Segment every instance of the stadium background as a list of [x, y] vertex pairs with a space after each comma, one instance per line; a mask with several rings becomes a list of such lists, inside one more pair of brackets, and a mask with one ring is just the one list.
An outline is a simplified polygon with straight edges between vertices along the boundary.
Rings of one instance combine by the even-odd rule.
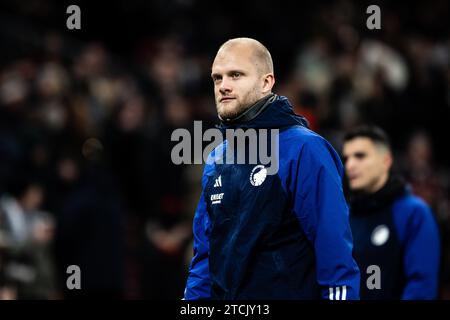
[[[8, 195], [19, 199], [25, 214], [11, 235], [6, 228], [0, 228], [0, 299], [61, 299], [98, 297], [124, 299], [178, 299], [182, 297], [187, 268], [191, 255], [191, 221], [200, 192], [201, 165], [172, 165], [170, 134], [176, 128], [192, 128], [194, 120], [202, 120], [205, 129], [217, 123], [210, 72], [211, 63], [220, 44], [232, 37], [243, 36], [254, 37], [266, 45], [274, 58], [276, 81], [275, 92], [287, 96], [296, 107], [296, 112], [305, 115], [314, 130], [325, 136], [339, 151], [343, 132], [360, 124], [371, 123], [383, 127], [392, 139], [396, 159], [395, 169], [405, 175], [416, 193], [431, 204], [440, 226], [442, 241], [442, 264], [440, 280], [440, 299], [450, 299], [449, 266], [450, 206], [448, 124], [450, 119], [449, 64], [449, 2], [444, 0], [428, 1], [305, 1], [301, 3], [263, 0], [255, 1], [156, 0], [116, 1], [95, 4], [87, 1], [3, 0], [0, 5], [0, 196]], [[82, 290], [66, 290], [66, 268], [70, 265], [81, 266]], [[381, 6], [382, 30], [368, 30], [366, 8], [372, 4]], [[81, 30], [68, 30], [66, 9], [72, 3], [81, 7]], [[2, 199], [0, 207], [9, 205]]]

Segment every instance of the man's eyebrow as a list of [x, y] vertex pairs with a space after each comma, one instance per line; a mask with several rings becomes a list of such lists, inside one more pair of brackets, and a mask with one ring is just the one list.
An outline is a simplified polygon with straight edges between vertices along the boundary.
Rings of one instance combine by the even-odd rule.
[[[239, 73], [244, 75], [247, 73], [242, 70], [236, 69], [232, 69], [234, 70], [230, 70], [226, 72], [227, 75], [231, 75], [235, 73]], [[211, 74], [211, 76], [213, 79], [219, 77], [223, 76], [221, 75], [223, 74], [215, 72]]]
[[231, 70], [227, 72], [227, 74], [231, 74], [238, 73], [244, 74], [246, 73], [242, 70], [234, 69], [236, 70]]

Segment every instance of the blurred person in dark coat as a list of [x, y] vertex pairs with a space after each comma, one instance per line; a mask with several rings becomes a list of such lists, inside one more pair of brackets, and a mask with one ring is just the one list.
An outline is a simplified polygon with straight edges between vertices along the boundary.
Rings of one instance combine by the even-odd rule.
[[413, 194], [402, 178], [392, 173], [393, 156], [387, 135], [378, 127], [361, 127], [347, 133], [344, 139], [343, 154], [349, 190], [350, 218], [354, 244], [354, 255], [362, 273], [371, 272], [368, 266], [376, 266], [380, 268], [380, 284], [369, 290], [368, 277], [361, 277], [361, 299], [373, 300], [384, 299], [394, 300], [399, 299], [410, 300], [433, 299], [437, 298], [440, 256], [440, 241], [438, 228], [432, 211], [425, 201]]
[[[83, 298], [123, 298], [124, 282], [123, 248], [124, 234], [121, 197], [117, 190], [116, 183], [101, 159], [82, 159], [73, 154], [69, 153], [61, 156], [57, 162], [58, 178], [53, 185], [54, 197], [59, 199], [55, 206], [57, 213], [57, 223], [55, 247], [60, 284], [64, 294], [64, 298], [74, 299]], [[66, 272], [69, 265], [75, 265], [79, 267], [81, 272], [81, 290], [69, 290], [66, 286], [66, 279], [70, 276]], [[56, 194], [55, 190], [64, 190]]]

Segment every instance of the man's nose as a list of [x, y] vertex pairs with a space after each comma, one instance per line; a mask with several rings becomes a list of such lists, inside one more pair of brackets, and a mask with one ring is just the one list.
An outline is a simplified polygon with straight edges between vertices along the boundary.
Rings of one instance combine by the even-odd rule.
[[232, 89], [230, 82], [227, 78], [224, 77], [221, 82], [219, 88], [220, 93], [223, 94], [231, 93]]
[[355, 165], [355, 160], [351, 157], [350, 157], [346, 159], [345, 164], [345, 168], [347, 172], [351, 172], [354, 169]]

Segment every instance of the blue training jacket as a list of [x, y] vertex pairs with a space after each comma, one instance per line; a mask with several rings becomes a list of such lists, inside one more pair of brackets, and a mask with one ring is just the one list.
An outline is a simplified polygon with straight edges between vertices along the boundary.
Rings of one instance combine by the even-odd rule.
[[266, 176], [263, 165], [247, 164], [218, 164], [211, 160], [228, 147], [227, 141], [218, 146], [211, 154], [205, 166], [202, 181], [202, 193], [193, 220], [194, 254], [190, 267], [184, 296], [185, 300], [200, 299], [324, 299], [336, 300], [359, 299], [360, 273], [352, 255], [353, 246], [348, 209], [342, 188], [343, 166], [337, 153], [325, 139], [308, 129], [305, 119], [295, 114], [287, 98], [275, 95], [275, 100], [254, 118], [239, 124], [223, 125], [223, 129], [234, 128], [279, 129], [279, 171], [275, 174]]
[[366, 284], [371, 273], [361, 279], [361, 300], [412, 300], [433, 299], [437, 298], [440, 260], [440, 240], [438, 227], [430, 207], [420, 198], [412, 194], [410, 189], [397, 177], [391, 177], [383, 188], [376, 193], [351, 199], [350, 224], [352, 228], [354, 239], [354, 256], [361, 270], [365, 272], [371, 266], [376, 265], [380, 270], [381, 275], [378, 288], [373, 287], [369, 288]]

